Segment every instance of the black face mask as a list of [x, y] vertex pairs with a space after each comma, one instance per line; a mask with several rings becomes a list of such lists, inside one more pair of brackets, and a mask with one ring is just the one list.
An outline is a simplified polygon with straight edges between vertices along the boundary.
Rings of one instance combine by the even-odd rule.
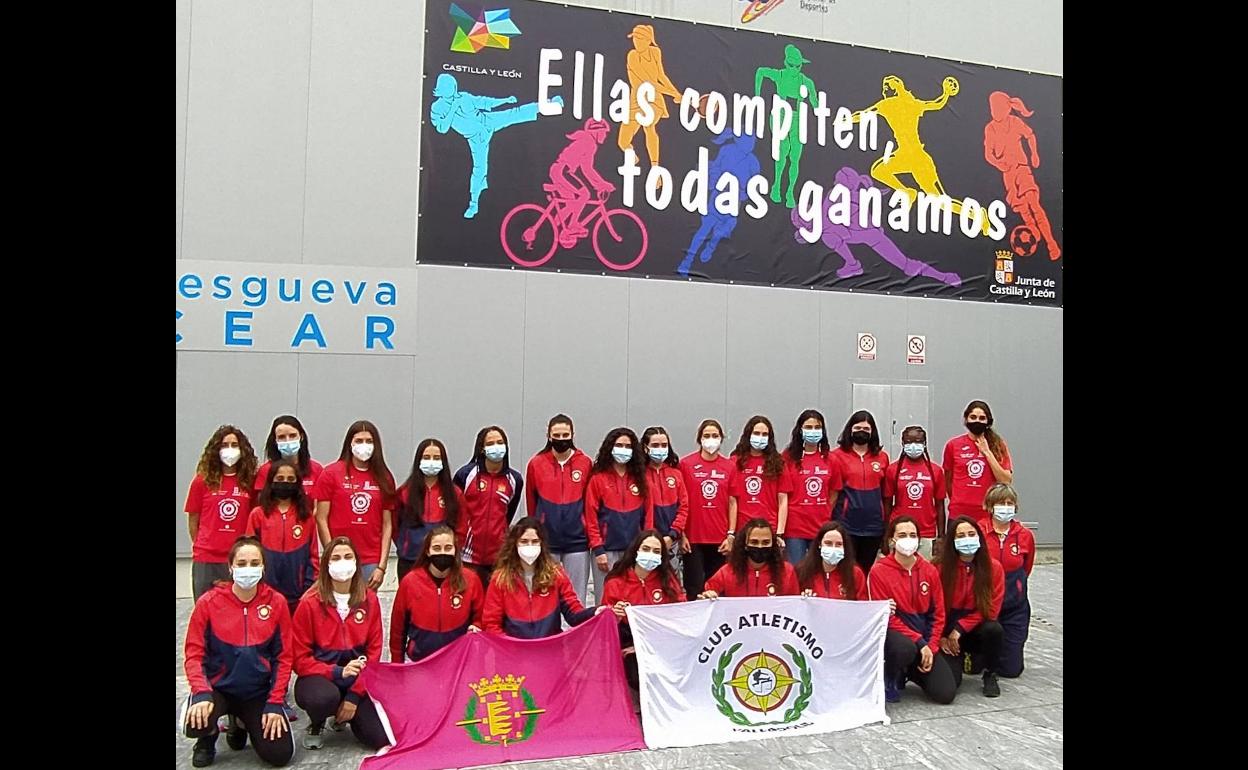
[[854, 444], [861, 445], [868, 444], [871, 436], [870, 432], [862, 431], [855, 431], [851, 433], [851, 439]]
[[454, 565], [455, 559], [454, 554], [436, 554], [429, 557], [429, 563], [438, 570], [444, 572], [448, 570]]
[[755, 563], [767, 563], [773, 549], [769, 548], [748, 546], [745, 550], [748, 558]]
[[551, 439], [551, 445], [555, 452], [562, 453], [567, 451], [572, 448], [573, 444], [572, 439]]
[[984, 434], [988, 428], [988, 424], [981, 422], [970, 422], [966, 424], [968, 429], [974, 436], [979, 436]]
[[293, 498], [298, 490], [299, 482], [274, 482], [271, 487], [273, 497], [280, 500], [285, 500]]

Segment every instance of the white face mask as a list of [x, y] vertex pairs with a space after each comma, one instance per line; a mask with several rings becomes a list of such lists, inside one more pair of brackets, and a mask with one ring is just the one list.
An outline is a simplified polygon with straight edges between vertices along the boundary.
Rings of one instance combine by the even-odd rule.
[[370, 443], [364, 443], [360, 444], [353, 444], [351, 450], [355, 458], [362, 462], [367, 462], [373, 454], [374, 449], [374, 445]]
[[895, 540], [895, 545], [897, 552], [906, 557], [912, 556], [916, 553], [919, 547], [919, 539], [916, 537], [903, 537]]
[[328, 570], [329, 574], [334, 581], [341, 582], [347, 582], [355, 575], [357, 568], [355, 560], [340, 559], [329, 563]]
[[1015, 505], [995, 505], [993, 509], [994, 518], [1002, 522], [1008, 522], [1014, 519], [1015, 515]]
[[532, 565], [541, 553], [541, 545], [523, 545], [517, 547], [517, 551], [520, 558], [528, 565]]
[[710, 454], [717, 453], [721, 446], [721, 439], [717, 438], [706, 438], [701, 441], [701, 445], [704, 451]]
[[255, 587], [260, 581], [263, 574], [263, 566], [255, 566], [253, 567], [234, 567], [232, 571], [232, 578], [234, 583], [244, 590], [248, 590]]
[[226, 467], [233, 467], [239, 460], [241, 456], [241, 450], [236, 447], [223, 448], [219, 451], [219, 455], [222, 462]]

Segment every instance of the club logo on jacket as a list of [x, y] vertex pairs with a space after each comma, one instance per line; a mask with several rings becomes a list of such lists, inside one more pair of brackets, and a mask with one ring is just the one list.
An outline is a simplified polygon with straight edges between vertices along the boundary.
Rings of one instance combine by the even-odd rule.
[[925, 596], [928, 595], [930, 588], [928, 581], [922, 581], [920, 584], [920, 593]]
[[871, 466], [873, 472], [879, 472], [881, 468], [881, 464], [877, 461], [873, 461]]
[[576, 483], [580, 482], [582, 478], [582, 474], [580, 470], [574, 469], [571, 473], [571, 480]]
[[776, 593], [776, 587], [774, 583], [769, 583], [767, 586], [767, 594], [770, 596], [774, 596]]
[[366, 614], [365, 610], [362, 608], [356, 610], [353, 616], [354, 622], [358, 624], [362, 624], [365, 622]]
[[296, 524], [292, 528], [291, 532], [293, 538], [297, 539], [301, 539], [304, 531], [301, 525]]
[[438, 504], [439, 508], [444, 509], [446, 508], [444, 499], [440, 496], [439, 496], [438, 500]]
[[262, 605], [257, 608], [257, 617], [261, 620], [268, 620], [272, 613], [271, 605]]
[[487, 485], [485, 480], [481, 479], [478, 483], [478, 490], [482, 492], [486, 490]]
[[847, 596], [847, 592], [844, 585], [840, 585], [838, 588], [839, 595], [843, 598]]
[[457, 593], [451, 596], [450, 602], [452, 609], [459, 609], [463, 602], [462, 595]]
[[218, 506], [219, 516], [222, 521], [231, 522], [235, 520], [240, 510], [240, 506], [237, 500], [233, 499], [223, 499]]
[[652, 593], [652, 599], [654, 603], [661, 603], [663, 599], [663, 593], [661, 589], [655, 588]]
[[1010, 551], [1013, 556], [1018, 556], [1020, 551], [1019, 552], [1019, 547], [1017, 543], [1012, 543], [1010, 549]]
[[676, 488], [676, 481], [675, 477], [668, 476], [666, 480], [667, 486], [670, 488]]
[[629, 489], [632, 495], [637, 496], [640, 494], [638, 486], [634, 483], [635, 484], [630, 484]]

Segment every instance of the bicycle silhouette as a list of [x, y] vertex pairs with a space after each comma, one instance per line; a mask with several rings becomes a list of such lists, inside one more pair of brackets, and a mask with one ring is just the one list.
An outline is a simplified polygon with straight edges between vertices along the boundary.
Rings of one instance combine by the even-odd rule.
[[581, 217], [577, 221], [581, 232], [571, 231], [563, 225], [565, 210], [573, 201], [558, 195], [555, 185], [543, 184], [548, 203], [545, 207], [530, 203], [518, 205], [507, 213], [500, 226], [500, 240], [504, 251], [513, 262], [525, 267], [538, 267], [549, 261], [559, 247], [570, 249], [589, 234], [596, 257], [603, 265], [617, 271], [627, 271], [637, 266], [644, 258], [648, 245], [648, 233], [640, 217], [630, 210], [621, 208], [607, 209], [605, 205], [610, 193], [601, 194], [584, 204]]

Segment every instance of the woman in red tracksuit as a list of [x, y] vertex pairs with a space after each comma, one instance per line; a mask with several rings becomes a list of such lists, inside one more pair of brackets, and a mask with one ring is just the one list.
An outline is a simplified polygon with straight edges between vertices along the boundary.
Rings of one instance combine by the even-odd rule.
[[[1019, 677], [1024, 669], [1024, 648], [1028, 637], [1031, 613], [1027, 585], [1035, 561], [1036, 547], [1034, 533], [1017, 520], [1018, 496], [1012, 485], [1000, 483], [988, 488], [984, 498], [984, 511], [978, 525], [983, 535], [989, 555], [1000, 563], [1004, 572], [1004, 594], [998, 619], [1003, 629], [1004, 635], [1000, 653], [994, 669], [999, 676], [1009, 678]], [[980, 666], [974, 664], [971, 673], [976, 673]]]
[[706, 583], [704, 591], [698, 595], [699, 599], [714, 599], [720, 597], [798, 595], [800, 591], [794, 568], [787, 560], [771, 525], [766, 519], [754, 518], [747, 522], [739, 537], [735, 538], [728, 560]]
[[441, 441], [435, 438], [426, 438], [420, 442], [416, 450], [411, 471], [398, 493], [397, 528], [394, 536], [398, 557], [398, 575], [400, 582], [413, 567], [420, 554], [427, 534], [435, 525], [446, 524], [456, 533], [457, 546], [463, 544], [467, 528], [467, 519], [463, 494], [455, 484], [446, 461], [447, 453]]
[[252, 508], [257, 459], [248, 438], [242, 431], [231, 425], [222, 425], [215, 431], [204, 447], [189, 489], [185, 505], [192, 551], [192, 582], [193, 596], [196, 601], [217, 584], [227, 584], [229, 576], [227, 556], [233, 543], [245, 532], [248, 516]]
[[484, 591], [475, 571], [465, 568], [456, 552], [455, 533], [445, 524], [436, 526], [428, 532], [414, 566], [401, 581], [395, 596], [390, 627], [390, 662], [398, 663], [408, 660], [421, 660], [469, 632], [480, 632], [483, 621]]
[[584, 497], [592, 465], [590, 458], [574, 446], [572, 419], [564, 414], [557, 414], [548, 421], [546, 445], [528, 463], [525, 478], [527, 514], [543, 523], [549, 538], [546, 544], [550, 557], [563, 567], [580, 602], [584, 603], [591, 574], [588, 541], [584, 521]]
[[318, 569], [316, 525], [312, 513], [312, 502], [306, 497], [306, 487], [300, 483], [297, 464], [291, 459], [279, 459], [269, 465], [269, 473], [258, 496], [257, 505], [250, 513], [246, 535], [258, 537], [265, 552], [265, 569], [264, 582], [281, 592], [293, 614], [303, 596], [316, 580]]
[[818, 531], [806, 555], [796, 568], [798, 582], [804, 596], [846, 600], [867, 600], [867, 580], [854, 558], [852, 542], [840, 522], [827, 522]]
[[232, 584], [214, 587], [196, 601], [185, 641], [185, 668], [190, 694], [183, 720], [186, 737], [196, 738], [191, 764], [198, 768], [209, 766], [215, 760], [218, 717], [228, 714], [244, 721], [240, 726], [236, 720], [227, 734], [227, 743], [234, 751], [243, 749], [249, 737], [259, 757], [275, 767], [289, 763], [295, 749], [282, 706], [292, 667], [291, 622], [285, 599], [271, 587], [261, 582], [264, 566], [264, 551], [256, 538], [244, 537], [237, 539], [226, 555]]
[[690, 499], [690, 508], [687, 526], [688, 553], [683, 566], [684, 587], [687, 596], [696, 596], [704, 590], [705, 581], [722, 567], [734, 537], [729, 524], [730, 488], [735, 472], [735, 461], [720, 452], [725, 433], [720, 422], [706, 418], [700, 424], [697, 434], [698, 450], [681, 459], [680, 464]]
[[303, 739], [304, 748], [321, 749], [323, 727], [326, 719], [334, 715], [337, 725], [349, 724], [357, 740], [375, 750], [389, 743], [375, 707], [359, 675], [367, 664], [382, 662], [382, 618], [378, 597], [365, 585], [356, 550], [348, 538], [339, 536], [326, 547], [316, 583], [306, 594], [295, 613], [293, 636], [296, 703], [308, 713], [311, 722]]
[[784, 454], [792, 491], [789, 496], [787, 521], [784, 538], [787, 557], [792, 564], [798, 565], [810, 549], [816, 549], [815, 536], [821, 526], [831, 520], [831, 503], [842, 487], [841, 466], [829, 458], [830, 446], [825, 430], [825, 419], [818, 410], [808, 409], [799, 414], [792, 430], [790, 442]]
[[940, 644], [943, 655], [949, 656], [949, 663], [956, 682], [960, 685], [967, 655], [979, 655], [987, 663], [982, 676], [983, 694], [987, 697], [999, 697], [1000, 693], [995, 667], [1004, 637], [1004, 629], [997, 620], [1004, 596], [1004, 572], [999, 561], [990, 557], [975, 522], [969, 517], [958, 517], [950, 524], [938, 565], [947, 609], [947, 617]]
[[455, 473], [453, 480], [464, 496], [464, 515], [467, 521], [465, 540], [461, 545], [460, 553], [463, 563], [475, 571], [483, 586], [487, 584], [510, 523], [523, 499], [524, 482], [521, 473], [510, 466], [507, 435], [500, 426], [488, 426], [478, 431], [473, 452], [473, 458]]
[[647, 490], [646, 461], [636, 434], [629, 428], [619, 427], [609, 431], [600, 447], [586, 490], [584, 509], [584, 521], [590, 547], [597, 569], [606, 574], [639, 532], [653, 524], [652, 502]]
[[942, 704], [951, 703], [956, 695], [957, 685], [946, 657], [940, 654], [940, 636], [946, 621], [944, 594], [937, 569], [919, 554], [918, 526], [910, 516], [899, 516], [891, 521], [886, 532], [889, 555], [876, 562], [868, 577], [868, 596], [873, 601], [887, 600], [890, 604], [890, 615], [884, 648], [884, 686], [886, 702], [897, 703], [907, 678], [916, 681], [932, 701]]
[[938, 538], [944, 538], [946, 522], [945, 500], [947, 495], [945, 477], [942, 467], [932, 463], [927, 446], [927, 434], [921, 426], [908, 426], [901, 431], [902, 455], [886, 469], [883, 500], [886, 518], [902, 515], [912, 516], [919, 525], [920, 552], [926, 559], [932, 560], [934, 546]]
[[560, 617], [575, 626], [608, 609], [605, 605], [596, 609], [583, 607], [576, 595], [566, 574], [547, 549], [545, 526], [534, 517], [524, 517], [510, 528], [507, 539], [501, 551], [487, 591], [483, 618], [485, 631], [525, 639], [543, 638], [560, 633]]
[[681, 570], [681, 553], [689, 553], [689, 544], [685, 533], [689, 511], [689, 497], [679, 459], [671, 447], [669, 434], [663, 426], [653, 426], [645, 429], [641, 438], [647, 461], [647, 485], [653, 510], [653, 520], [650, 525], [662, 533], [662, 537], [671, 557], [672, 568], [678, 575]]
[[625, 609], [632, 605], [647, 606], [685, 601], [685, 595], [671, 563], [670, 548], [665, 546], [662, 531], [651, 527], [639, 533], [606, 577], [600, 604], [611, 608], [618, 620], [626, 677], [631, 687], [639, 688], [639, 676], [631, 631]]
[[829, 454], [839, 464], [843, 487], [833, 504], [832, 519], [844, 523], [853, 543], [856, 558], [860, 567], [869, 574], [879, 552], [885, 529], [883, 502], [884, 475], [889, 465], [888, 453], [882, 450], [881, 442], [874, 418], [869, 411], [861, 410], [850, 415], [837, 442], [838, 448]]

